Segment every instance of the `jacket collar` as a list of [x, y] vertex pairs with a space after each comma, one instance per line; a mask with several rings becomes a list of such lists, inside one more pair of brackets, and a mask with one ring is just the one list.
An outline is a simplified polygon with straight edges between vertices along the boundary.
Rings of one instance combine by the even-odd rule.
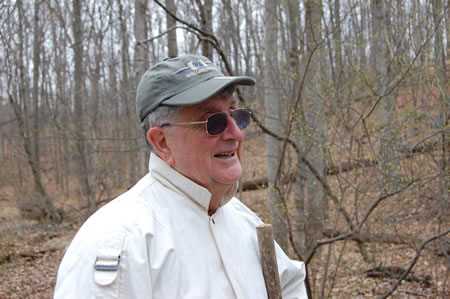
[[[211, 198], [211, 194], [209, 190], [199, 185], [181, 174], [167, 164], [157, 155], [152, 152], [150, 156], [149, 167], [149, 171], [152, 177], [168, 187], [178, 192], [183, 194], [195, 202], [205, 210], [208, 211]], [[224, 205], [230, 200], [232, 199], [238, 188], [238, 183], [236, 182], [227, 193], [219, 208]]]
[[174, 190], [183, 194], [195, 202], [208, 212], [208, 210], [211, 197], [211, 193], [205, 188], [197, 184], [181, 174], [167, 164], [157, 155], [152, 152], [150, 156], [149, 167], [150, 174], [157, 180], [168, 187]]

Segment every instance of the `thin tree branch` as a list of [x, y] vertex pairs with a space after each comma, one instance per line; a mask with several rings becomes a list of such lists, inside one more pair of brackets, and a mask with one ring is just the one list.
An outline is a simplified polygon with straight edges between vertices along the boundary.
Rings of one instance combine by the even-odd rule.
[[448, 230], [435, 235], [423, 241], [416, 253], [415, 257], [413, 259], [410, 263], [408, 267], [402, 275], [396, 282], [392, 287], [389, 292], [382, 296], [382, 299], [384, 299], [388, 297], [393, 294], [393, 293], [410, 272], [413, 268], [417, 262], [419, 258], [421, 253], [427, 244], [446, 235], [450, 233], [450, 229], [448, 229]]
[[390, 193], [384, 195], [378, 198], [369, 208], [362, 219], [356, 227], [349, 232], [345, 234], [336, 237], [321, 241], [317, 242], [311, 251], [311, 252], [305, 262], [305, 263], [309, 263], [314, 255], [316, 250], [321, 246], [327, 244], [346, 239], [355, 234], [358, 233], [371, 214], [380, 203], [386, 199], [393, 196], [406, 190], [415, 183], [415, 181], [411, 181], [403, 188]]
[[142, 45], [153, 41], [154, 40], [159, 38], [169, 33], [174, 30], [179, 29], [186, 29], [185, 27], [181, 26], [173, 26], [167, 30], [157, 35], [146, 40], [138, 41], [135, 43], [138, 45]]
[[374, 94], [378, 97], [375, 103], [366, 115], [361, 117], [364, 120], [370, 117], [370, 115], [374, 112], [376, 108], [383, 98], [393, 92], [400, 84], [406, 77], [412, 68], [418, 58], [427, 45], [433, 38], [436, 32], [438, 27], [442, 21], [445, 15], [445, 11], [439, 20], [438, 24], [435, 27], [432, 34], [428, 37], [418, 50], [417, 53], [410, 63], [407, 68], [403, 73], [399, 75], [397, 80], [394, 80], [392, 84], [387, 88], [385, 93], [379, 96], [369, 83], [366, 76], [360, 71], [361, 78], [362, 77], [366, 83], [366, 85], [372, 92]]

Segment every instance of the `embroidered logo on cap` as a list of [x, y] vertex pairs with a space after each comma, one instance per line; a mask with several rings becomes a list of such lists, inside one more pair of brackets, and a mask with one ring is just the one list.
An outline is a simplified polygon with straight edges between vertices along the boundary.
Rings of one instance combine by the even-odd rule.
[[178, 75], [186, 71], [191, 70], [191, 72], [184, 75], [188, 78], [210, 70], [217, 70], [213, 63], [210, 61], [204, 61], [200, 59], [195, 61], [190, 61], [186, 63], [187, 67], [177, 70], [174, 74], [174, 75]]

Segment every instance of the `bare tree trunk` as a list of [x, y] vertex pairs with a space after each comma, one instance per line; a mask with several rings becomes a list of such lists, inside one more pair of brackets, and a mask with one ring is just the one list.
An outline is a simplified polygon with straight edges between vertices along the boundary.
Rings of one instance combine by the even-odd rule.
[[[222, 40], [223, 42], [221, 47], [225, 53], [227, 61], [234, 61], [231, 57], [232, 53], [231, 44], [231, 38], [237, 34], [234, 29], [233, 18], [233, 14], [230, 1], [224, 1], [222, 4], [221, 11], [223, 8], [223, 16], [219, 22], [217, 31], [222, 32]], [[237, 73], [236, 69], [233, 70]]]
[[[440, 164], [439, 187], [441, 196], [439, 205], [440, 205], [438, 217], [439, 217], [439, 232], [442, 228], [441, 225], [445, 224], [445, 211], [449, 211], [450, 201], [450, 186], [448, 178], [450, 177], [450, 134], [444, 129], [449, 127], [450, 111], [450, 100], [447, 93], [448, 85], [448, 78], [446, 68], [444, 43], [443, 38], [442, 6], [442, 0], [434, 0], [431, 1], [433, 9], [433, 19], [436, 30], [435, 34], [434, 45], [435, 68], [436, 68], [439, 93], [440, 120], [441, 136], [442, 144], [441, 151]], [[445, 248], [442, 242], [442, 248]]]
[[[425, 77], [425, 53], [418, 53], [419, 56], [416, 63], [416, 67], [418, 70], [418, 77], [419, 77], [417, 86], [418, 90], [418, 95], [413, 98], [414, 107], [416, 111], [421, 111], [419, 112], [425, 113]], [[413, 40], [415, 48], [420, 48], [422, 42], [424, 38], [424, 29], [420, 24], [423, 19], [423, 9], [421, 5], [420, 0], [413, 0], [413, 11], [415, 11], [414, 19], [417, 23], [414, 25], [418, 27], [413, 36]], [[419, 105], [418, 107], [417, 99], [419, 99]]]
[[[98, 165], [99, 142], [97, 138], [101, 135], [101, 123], [103, 122], [102, 115], [99, 111], [100, 101], [101, 101], [100, 86], [101, 67], [103, 64], [103, 59], [102, 52], [104, 48], [104, 33], [102, 32], [104, 20], [99, 18], [96, 19], [92, 18], [92, 24], [98, 22], [101, 29], [96, 29], [96, 25], [92, 25], [93, 38], [93, 42], [95, 46], [93, 55], [94, 57], [94, 67], [90, 69], [89, 78], [91, 83], [92, 95], [89, 102], [86, 106], [90, 108], [88, 109], [89, 121], [89, 128], [88, 132], [91, 132], [92, 139], [89, 143], [89, 147], [93, 153], [89, 155], [88, 164], [92, 170], [92, 180], [90, 184], [90, 192], [93, 197], [90, 209], [93, 209], [92, 212], [96, 210], [96, 204], [94, 205], [96, 201], [96, 196], [99, 182], [102, 176], [101, 166]], [[96, 15], [94, 11], [92, 15]]]
[[377, 0], [372, 0], [372, 30], [373, 28], [372, 42], [373, 52], [371, 53], [372, 61], [372, 65], [375, 71], [378, 83], [376, 90], [376, 100], [380, 100], [378, 112], [378, 118], [380, 122], [381, 129], [380, 152], [380, 186], [385, 187], [387, 191], [396, 189], [399, 183], [399, 169], [398, 160], [396, 156], [396, 149], [394, 132], [392, 127], [396, 100], [394, 96], [388, 92], [389, 85], [392, 81], [393, 75], [389, 68], [391, 54], [389, 50], [388, 42], [389, 14], [385, 1]]
[[[307, 167], [300, 161], [297, 161], [296, 179], [295, 186], [295, 205], [296, 213], [295, 213], [297, 233], [295, 243], [296, 247], [300, 252], [303, 257], [308, 255], [307, 241], [308, 243], [307, 228], [308, 216], [306, 211], [307, 201], [306, 184], [307, 186], [306, 174], [308, 171]], [[303, 155], [306, 156], [306, 138], [304, 129], [306, 125], [306, 122], [304, 112], [304, 99], [299, 105], [303, 105], [296, 119], [297, 123], [294, 137], [297, 145], [302, 152]], [[304, 44], [300, 49], [300, 55], [305, 58], [300, 60], [300, 74], [307, 77], [306, 68], [306, 58], [310, 54]], [[308, 25], [310, 16], [309, 14], [305, 14], [305, 32]]]
[[[300, 5], [299, 0], [294, 0], [286, 2], [289, 19], [288, 17], [289, 40], [289, 55], [288, 64], [290, 67], [295, 84], [298, 82], [300, 55], [301, 55], [300, 48], [300, 42], [301, 38], [300, 34], [301, 30], [301, 22]], [[295, 88], [293, 91], [293, 95], [297, 94]]]
[[[148, 28], [146, 18], [147, 4], [147, 0], [135, 0], [135, 21], [134, 30], [137, 43], [135, 47], [134, 68], [136, 86], [142, 76], [149, 67], [149, 58], [148, 51], [144, 43], [139, 43], [148, 39], [148, 34], [147, 36]], [[149, 149], [146, 145], [146, 141], [144, 136], [140, 134], [141, 137], [138, 140], [140, 156], [141, 171], [140, 176], [144, 176], [148, 170], [148, 162], [150, 153]], [[142, 131], [136, 126], [136, 132], [140, 133]], [[175, 49], [176, 47], [176, 34], [175, 36]], [[169, 54], [171, 45], [169, 41]], [[169, 0], [173, 4], [173, 0]], [[173, 31], [174, 35], [177, 32]]]
[[[326, 149], [326, 122], [324, 100], [320, 95], [322, 71], [321, 64], [324, 58], [322, 51], [322, 31], [321, 27], [322, 11], [322, 7], [319, 0], [309, 0], [305, 2], [306, 10], [306, 24], [305, 24], [307, 44], [307, 57], [311, 59], [310, 67], [307, 73], [305, 83], [305, 103], [304, 107], [305, 111], [304, 144], [308, 159], [319, 174], [325, 179], [325, 161], [324, 157]], [[308, 251], [314, 246], [316, 241], [321, 238], [321, 233], [324, 226], [324, 222], [327, 218], [328, 209], [327, 198], [324, 193], [323, 188], [310, 171], [306, 171], [307, 212], [308, 218], [306, 225], [306, 247]]]
[[[292, 99], [295, 99], [298, 95], [299, 91], [300, 73], [300, 60], [304, 55], [300, 47], [301, 43], [300, 28], [301, 24], [300, 5], [299, 0], [295, 0], [286, 2], [289, 18], [289, 22], [288, 26], [290, 47], [287, 64], [290, 71], [289, 76], [293, 78], [289, 88], [292, 90]], [[305, 178], [303, 168], [300, 162], [298, 162], [297, 166], [295, 186], [295, 195], [294, 199], [295, 207], [295, 228], [293, 233], [294, 237], [294, 246], [303, 256], [307, 255], [306, 251], [305, 234], [306, 219], [305, 208]], [[297, 143], [301, 149], [301, 141], [298, 137], [298, 131], [293, 131], [297, 134], [294, 135]]]
[[3, 162], [5, 158], [4, 155], [4, 140], [2, 131], [0, 129], [0, 162]]
[[[174, 57], [178, 56], [178, 51], [177, 38], [175, 26], [176, 26], [176, 21], [167, 13], [166, 15], [168, 35], [168, 57]], [[166, 6], [169, 11], [176, 15], [176, 10], [177, 10], [175, 5], [174, 0], [166, 0]]]
[[366, 25], [367, 20], [368, 10], [366, 9], [366, 5], [362, 5], [361, 8], [361, 20], [359, 24], [360, 24], [360, 30], [359, 35], [358, 33], [360, 43], [359, 52], [360, 59], [359, 60], [359, 69], [363, 72], [365, 72], [367, 68], [368, 59], [367, 58], [366, 49], [366, 45], [368, 42], [367, 38], [364, 33], [367, 31], [367, 23]]
[[[115, 160], [113, 171], [114, 171], [113, 179], [115, 188], [121, 187], [123, 183], [124, 170], [121, 151], [122, 147], [121, 137], [123, 133], [122, 130], [122, 126], [119, 103], [121, 97], [118, 86], [117, 73], [118, 73], [115, 61], [117, 60], [115, 56], [115, 45], [114, 36], [115, 28], [111, 26], [108, 33], [109, 37], [109, 43], [108, 47], [109, 51], [108, 66], [108, 84], [112, 87], [109, 95], [112, 100], [112, 113], [114, 116], [114, 121], [110, 122], [112, 130], [111, 134], [113, 135], [115, 152], [113, 156]], [[112, 11], [111, 9], [109, 17], [112, 18]]]
[[[269, 0], [265, 0], [265, 51], [264, 84], [264, 101], [266, 114], [265, 125], [274, 132], [280, 132], [282, 128], [280, 106], [280, 98], [277, 79], [279, 74], [278, 65], [278, 51], [277, 47], [278, 23], [276, 17], [277, 5], [277, 1]], [[287, 232], [285, 220], [287, 216], [287, 212], [281, 199], [282, 195], [276, 181], [278, 170], [280, 163], [281, 150], [279, 141], [271, 136], [266, 135], [266, 143], [269, 190], [269, 195], [274, 236], [276, 240], [283, 249], [287, 249]]]
[[[59, 57], [58, 52], [61, 48], [60, 46], [60, 42], [57, 35], [57, 26], [54, 17], [51, 20], [51, 34], [54, 45], [52, 52], [52, 58], [54, 61], [54, 73], [56, 77], [55, 86], [56, 84], [55, 92], [54, 113], [52, 117], [52, 122], [55, 129], [55, 133], [61, 133], [60, 127], [57, 122], [57, 117], [60, 113], [60, 101], [61, 97], [60, 93], [62, 88], [60, 84], [61, 84], [61, 57]], [[61, 168], [66, 163], [61, 163], [62, 158], [61, 149], [61, 139], [57, 138], [58, 139], [54, 139], [53, 143], [55, 162], [55, 168], [54, 175], [56, 184], [60, 191], [64, 192], [64, 175]]]
[[[343, 72], [342, 73], [343, 67], [343, 54], [342, 37], [340, 9], [340, 0], [334, 0], [334, 14], [333, 12], [334, 19], [334, 25], [332, 29], [333, 31], [333, 38], [336, 56], [335, 61], [336, 66], [335, 71], [336, 76], [334, 82], [344, 79]], [[340, 96], [336, 97], [339, 101]]]
[[87, 205], [88, 207], [86, 216], [91, 215], [96, 209], [96, 199], [95, 194], [92, 194], [91, 187], [89, 183], [89, 175], [88, 154], [85, 139], [85, 130], [83, 104], [84, 94], [85, 96], [84, 84], [83, 51], [83, 25], [81, 17], [81, 0], [73, 0], [73, 14], [72, 27], [74, 39], [74, 43], [73, 47], [74, 53], [74, 91], [73, 95], [74, 105], [74, 122], [75, 126], [74, 130], [76, 141], [77, 151], [79, 155], [78, 168], [78, 178], [81, 190], [81, 194], [87, 201]]
[[[66, 86], [66, 82], [68, 81], [68, 76], [66, 72], [68, 68], [68, 51], [64, 50], [62, 54], [61, 71], [60, 77], [61, 81], [60, 83], [62, 88], [60, 89], [61, 93], [62, 115], [64, 121], [63, 128], [60, 128], [61, 131], [69, 131], [70, 116], [71, 104], [71, 98], [69, 95], [72, 89], [71, 86]], [[69, 175], [71, 174], [72, 170], [70, 163], [65, 163], [69, 156], [69, 147], [67, 139], [62, 139], [62, 146], [64, 174], [64, 182], [65, 186], [64, 189], [67, 190], [69, 189]], [[64, 45], [67, 40], [64, 34], [60, 34], [63, 37], [62, 42]]]
[[64, 138], [70, 130], [68, 126], [70, 122], [70, 109], [71, 105], [69, 97], [67, 93], [67, 81], [68, 75], [67, 67], [68, 63], [66, 43], [67, 38], [66, 33], [66, 25], [61, 22], [57, 22], [55, 21], [64, 17], [61, 12], [58, 5], [59, 2], [55, 2], [55, 8], [54, 17], [55, 19], [52, 23], [52, 37], [55, 43], [53, 48], [54, 64], [54, 72], [56, 76], [55, 101], [55, 114], [52, 120], [54, 127], [56, 127], [58, 135], [64, 137], [57, 140], [58, 147], [57, 164], [59, 166], [57, 171], [60, 175], [58, 178], [60, 190], [64, 193], [69, 187], [69, 176], [71, 172], [71, 163], [67, 163], [69, 154], [68, 140]]
[[[23, 119], [23, 139], [24, 147], [29, 141], [29, 136], [28, 111], [28, 104], [29, 100], [28, 93], [26, 92], [29, 87], [28, 84], [24, 62], [25, 57], [24, 52], [24, 48], [25, 42], [24, 37], [24, 27], [23, 29], [24, 19], [23, 2], [18, 0], [17, 4], [18, 12], [18, 28], [19, 42], [18, 46], [19, 50], [18, 56], [19, 56], [18, 62], [19, 76], [19, 90], [18, 88], [19, 101], [18, 105], [23, 107], [21, 112], [26, 116]], [[20, 189], [22, 189], [23, 178], [20, 166], [19, 168], [20, 174], [19, 186], [20, 184]], [[32, 163], [33, 161], [32, 156], [30, 158]], [[38, 190], [38, 186], [35, 186], [36, 190]], [[20, 109], [17, 110], [20, 111]], [[17, 112], [16, 115], [17, 118]], [[31, 153], [31, 147], [30, 150]]]
[[446, 57], [449, 58], [450, 56], [450, 1], [448, 0], [447, 0], [446, 5], [445, 3], [447, 14], [447, 15], [445, 19], [446, 29], [447, 36], [446, 37], [446, 43], [447, 41], [446, 50]]
[[243, 0], [242, 3], [243, 9], [245, 13], [244, 12], [245, 22], [245, 39], [244, 37], [245, 50], [244, 57], [246, 58], [244, 62], [245, 66], [244, 72], [247, 73], [252, 69], [251, 64], [251, 38], [252, 32], [251, 34], [252, 26], [252, 19], [250, 16], [250, 9], [248, 4], [248, 0]]
[[[213, 24], [212, 17], [212, 12], [213, 0], [204, 0], [204, 3], [201, 3], [201, 0], [196, 0], [200, 11], [200, 16], [201, 26], [200, 26], [202, 30], [212, 34], [213, 33], [213, 29], [212, 24]], [[202, 55], [211, 59], [213, 58], [212, 56], [213, 52], [213, 48], [207, 40], [203, 40], [201, 44], [202, 44]]]
[[[230, 10], [228, 17], [229, 17], [230, 23], [230, 28], [232, 29], [231, 40], [233, 46], [233, 50], [234, 72], [237, 73], [242, 73], [241, 69], [242, 69], [241, 65], [242, 61], [240, 53], [241, 52], [240, 47], [240, 43], [242, 39], [241, 36], [241, 30], [239, 30], [241, 23], [239, 14], [234, 12], [232, 7], [232, 3], [228, 3], [230, 4], [224, 4], [228, 6], [229, 6]], [[236, 20], [233, 19], [236, 17]]]
[[[138, 82], [143, 73], [149, 68], [149, 59], [148, 50], [142, 42], [148, 40], [148, 28], [146, 18], [147, 4], [147, 0], [135, 0], [135, 11], [134, 32], [137, 43], [135, 47], [135, 56], [134, 63], [135, 77]], [[168, 2], [172, 2], [173, 5], [173, 0], [168, 0]]]
[[40, 181], [40, 144], [39, 140], [40, 128], [40, 120], [39, 97], [39, 78], [40, 56], [40, 46], [41, 44], [40, 39], [39, 18], [40, 10], [39, 12], [40, 1], [36, 0], [34, 4], [33, 37], [33, 85], [32, 90], [33, 112], [33, 116], [32, 137], [32, 161], [37, 172], [36, 173]]
[[[131, 105], [132, 98], [130, 95], [132, 94], [131, 89], [129, 76], [130, 70], [129, 71], [130, 62], [128, 32], [122, 4], [120, 0], [118, 0], [120, 24], [120, 34], [122, 41], [121, 57], [122, 61], [121, 63], [122, 67], [121, 93], [121, 97], [124, 101], [126, 122], [125, 128], [126, 136], [129, 137], [136, 136], [135, 123], [132, 114], [135, 109], [131, 109], [132, 103]], [[136, 181], [136, 172], [137, 170], [135, 158], [136, 158], [135, 151], [137, 144], [135, 139], [129, 141], [128, 163], [129, 175], [129, 183], [127, 187], [130, 187], [134, 185]]]

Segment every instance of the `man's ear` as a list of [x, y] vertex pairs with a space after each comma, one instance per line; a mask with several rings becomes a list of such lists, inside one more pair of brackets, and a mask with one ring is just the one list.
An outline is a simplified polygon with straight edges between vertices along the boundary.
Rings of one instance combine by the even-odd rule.
[[174, 162], [172, 154], [167, 142], [167, 137], [165, 134], [164, 130], [160, 127], [154, 127], [149, 130], [148, 131], [146, 136], [149, 143], [150, 142], [151, 143], [157, 152], [161, 159], [171, 166]]

